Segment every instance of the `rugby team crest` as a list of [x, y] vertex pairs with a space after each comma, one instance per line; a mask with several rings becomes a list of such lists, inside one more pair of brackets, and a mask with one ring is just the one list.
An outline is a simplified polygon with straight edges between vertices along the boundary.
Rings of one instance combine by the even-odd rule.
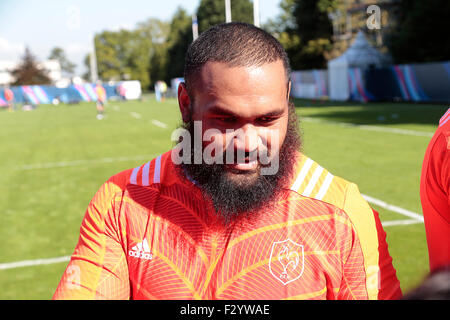
[[285, 285], [300, 278], [304, 270], [304, 246], [296, 243], [289, 239], [285, 239], [287, 240], [274, 242], [272, 246], [269, 262], [269, 270], [273, 276]]

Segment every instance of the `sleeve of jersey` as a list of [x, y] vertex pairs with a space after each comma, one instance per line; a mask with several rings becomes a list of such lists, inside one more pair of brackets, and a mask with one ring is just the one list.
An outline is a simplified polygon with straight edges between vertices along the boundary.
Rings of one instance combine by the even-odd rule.
[[130, 294], [128, 270], [124, 250], [121, 244], [121, 236], [118, 231], [118, 212], [120, 205], [122, 190], [116, 185], [109, 181], [102, 186], [91, 201], [88, 207], [81, 225], [79, 239], [70, 261], [52, 299], [75, 299], [79, 300], [92, 299], [129, 299]]
[[342, 264], [342, 275], [340, 287], [335, 298], [341, 300], [366, 300], [370, 297], [368, 297], [364, 264], [364, 259], [362, 254], [361, 245], [354, 227], [348, 219], [343, 219], [339, 217], [340, 222], [337, 223], [336, 227], [336, 231], [339, 236], [339, 248]]
[[422, 175], [421, 188], [421, 196], [425, 226], [429, 255], [430, 271], [433, 271], [450, 263], [450, 196], [450, 152], [447, 140], [447, 135], [439, 134], [435, 142], [431, 147], [428, 164], [424, 172], [426, 176]]
[[372, 209], [360, 193], [358, 187], [352, 183], [348, 185], [345, 195], [345, 200], [343, 208], [349, 217], [354, 227], [359, 239], [364, 259], [365, 275], [368, 298], [373, 300], [378, 299], [399, 299], [402, 295], [400, 287], [388, 248], [386, 240], [386, 234], [383, 229], [377, 212]]
[[[443, 153], [442, 151], [443, 156], [441, 170], [440, 175], [441, 173], [442, 188], [443, 186], [444, 192], [447, 196], [447, 203], [450, 208], [450, 134], [448, 133], [447, 132], [447, 136], [444, 140]], [[446, 209], [447, 215], [443, 217], [447, 224], [450, 224], [450, 213]]]

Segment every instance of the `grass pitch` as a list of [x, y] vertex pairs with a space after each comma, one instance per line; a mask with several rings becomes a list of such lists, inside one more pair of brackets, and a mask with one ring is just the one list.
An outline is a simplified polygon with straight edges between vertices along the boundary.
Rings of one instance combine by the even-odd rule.
[[[0, 217], [0, 265], [11, 262], [59, 257], [71, 255], [76, 244], [80, 225], [87, 205], [102, 183], [119, 171], [137, 166], [168, 150], [173, 146], [169, 136], [181, 121], [176, 100], [170, 99], [158, 104], [151, 95], [140, 101], [118, 102], [110, 101], [106, 108], [106, 119], [96, 120], [95, 103], [81, 103], [77, 105], [43, 105], [30, 112], [18, 111], [11, 113], [0, 110], [0, 202], [2, 210]], [[321, 102], [296, 100], [297, 111], [300, 116], [303, 135], [303, 152], [334, 174], [357, 183], [362, 193], [421, 215], [419, 192], [420, 170], [426, 148], [441, 116], [448, 106], [408, 104], [360, 104]], [[406, 292], [421, 282], [428, 271], [428, 256], [423, 222], [409, 225], [393, 225], [385, 227], [390, 251], [403, 291]], [[0, 269], [1, 299], [50, 299], [68, 262]], [[401, 214], [373, 205], [383, 222], [409, 219]]]

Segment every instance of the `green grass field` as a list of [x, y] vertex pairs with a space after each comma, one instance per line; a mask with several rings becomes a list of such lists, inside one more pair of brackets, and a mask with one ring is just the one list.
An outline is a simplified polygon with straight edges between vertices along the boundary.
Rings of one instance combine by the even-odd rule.
[[[101, 184], [115, 173], [141, 164], [168, 150], [173, 144], [170, 140], [171, 132], [181, 123], [177, 101], [173, 99], [157, 104], [152, 96], [147, 96], [141, 101], [118, 102], [110, 101], [106, 110], [106, 118], [100, 121], [96, 119], [95, 103], [82, 103], [77, 105], [41, 106], [31, 112], [19, 111], [11, 113], [0, 110], [0, 200], [2, 211], [0, 218], [0, 299], [50, 299], [68, 262], [2, 269], [2, 264], [20, 261], [53, 258], [71, 255], [78, 238], [79, 227], [88, 203]], [[420, 170], [425, 150], [440, 117], [448, 106], [409, 104], [374, 104], [326, 103], [298, 100], [296, 104], [303, 134], [303, 151], [333, 174], [358, 183], [361, 193], [421, 215], [419, 192]], [[385, 227], [391, 255], [404, 293], [419, 284], [428, 271], [428, 256], [423, 222], [406, 225], [391, 225]], [[375, 205], [383, 222], [412, 219], [393, 211]]]

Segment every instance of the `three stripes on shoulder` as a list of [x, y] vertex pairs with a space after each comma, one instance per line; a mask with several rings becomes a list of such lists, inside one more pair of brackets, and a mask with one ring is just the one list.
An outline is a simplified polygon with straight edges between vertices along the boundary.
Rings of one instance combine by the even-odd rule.
[[[325, 196], [334, 178], [332, 174], [308, 157], [303, 162], [301, 169], [294, 183], [290, 189], [306, 197], [311, 197], [320, 200]], [[144, 186], [148, 186], [153, 183], [161, 183], [162, 154], [156, 158], [150, 161], [133, 169], [130, 178], [130, 184], [138, 184]]]
[[160, 183], [161, 175], [161, 159], [162, 155], [159, 155], [157, 158], [150, 161], [133, 169], [130, 178], [130, 184], [138, 184], [138, 177], [141, 182], [140, 185], [144, 186], [148, 186], [152, 183]]
[[[320, 200], [325, 196], [333, 180], [334, 176], [325, 169], [309, 158], [306, 158], [296, 179], [294, 183], [290, 189], [306, 197], [311, 197]], [[306, 178], [310, 176], [309, 180]]]

